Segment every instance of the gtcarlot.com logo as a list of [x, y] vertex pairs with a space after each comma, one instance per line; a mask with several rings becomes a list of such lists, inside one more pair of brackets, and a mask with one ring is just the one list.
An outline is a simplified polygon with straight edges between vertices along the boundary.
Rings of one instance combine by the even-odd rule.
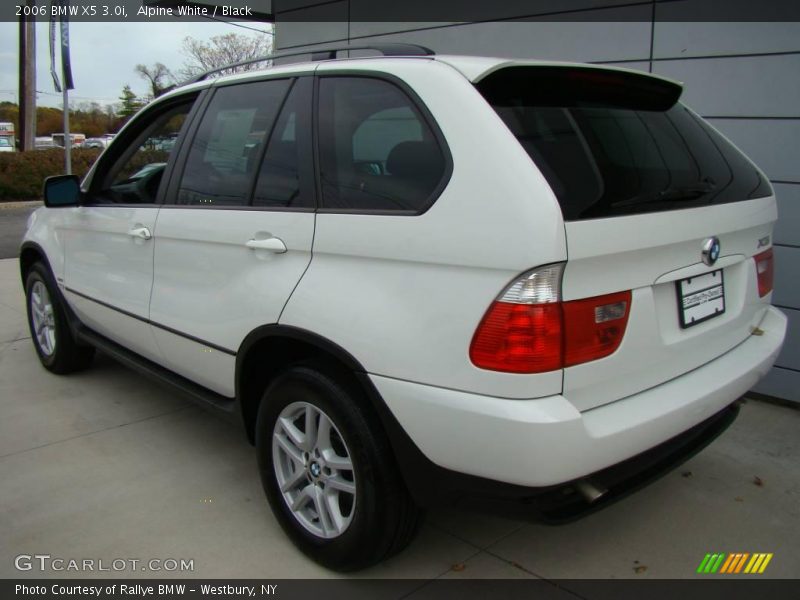
[[19, 571], [86, 572], [111, 572], [134, 571], [173, 572], [194, 572], [194, 559], [156, 558], [147, 559], [131, 558], [97, 559], [91, 558], [70, 558], [56, 557], [46, 554], [20, 554], [15, 557], [14, 566]]
[[763, 574], [773, 557], [773, 553], [707, 553], [696, 570], [697, 574]]

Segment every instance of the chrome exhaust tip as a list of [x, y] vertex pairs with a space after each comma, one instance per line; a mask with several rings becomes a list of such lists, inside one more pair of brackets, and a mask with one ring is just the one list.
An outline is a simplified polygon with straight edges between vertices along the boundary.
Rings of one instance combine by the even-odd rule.
[[588, 503], [591, 504], [595, 502], [607, 493], [609, 491], [604, 488], [599, 488], [586, 479], [575, 482], [574, 487]]

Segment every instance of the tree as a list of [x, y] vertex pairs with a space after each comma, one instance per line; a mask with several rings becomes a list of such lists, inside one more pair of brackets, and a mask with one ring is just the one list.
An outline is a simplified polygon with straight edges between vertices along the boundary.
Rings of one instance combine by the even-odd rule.
[[71, 129], [76, 132], [84, 133], [87, 137], [97, 137], [112, 130], [115, 124], [115, 118], [109, 118], [108, 115], [97, 102], [82, 102], [70, 108], [70, 115]]
[[[234, 33], [214, 36], [208, 41], [185, 37], [183, 44], [183, 52], [188, 58], [180, 71], [180, 75], [187, 79], [194, 77], [206, 71], [219, 68], [234, 63], [252, 59], [269, 54], [272, 46], [272, 37], [266, 34], [247, 35]], [[220, 75], [257, 68], [259, 64], [223, 71]]]
[[106, 132], [109, 133], [116, 133], [125, 123], [127, 119], [119, 116], [119, 111], [121, 110], [121, 106], [118, 102], [117, 104], [107, 104], [104, 108], [104, 113], [106, 121], [108, 125]]
[[151, 94], [154, 99], [174, 87], [174, 78], [170, 70], [162, 63], [157, 62], [152, 67], [142, 64], [137, 64], [135, 68], [136, 73], [148, 82]]
[[119, 98], [121, 102], [121, 106], [118, 113], [120, 116], [128, 118], [136, 113], [141, 108], [143, 104], [137, 97], [129, 85], [126, 84], [122, 90], [122, 94]]
[[7, 101], [2, 101], [0, 104], [0, 121], [7, 122], [13, 122], [15, 125], [15, 129], [18, 129], [19, 111], [18, 104]]
[[50, 107], [37, 107], [37, 136], [48, 136], [58, 132], [63, 132], [63, 114], [61, 109]]

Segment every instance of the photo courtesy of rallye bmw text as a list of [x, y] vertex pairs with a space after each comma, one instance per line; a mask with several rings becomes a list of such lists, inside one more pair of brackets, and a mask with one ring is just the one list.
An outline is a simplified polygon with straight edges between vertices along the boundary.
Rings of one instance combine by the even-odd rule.
[[364, 598], [487, 598], [798, 597], [800, 460], [800, 7], [791, 1], [639, 0], [378, 2], [366, 0], [17, 0], [0, 12], [0, 284], [0, 583], [3, 597], [194, 598], [309, 597], [318, 594]]
[[204, 596], [236, 596], [241, 597], [276, 596], [278, 584], [243, 585], [229, 584], [218, 585], [203, 583], [194, 586], [186, 583], [132, 584], [118, 584], [112, 583], [101, 585], [92, 584], [80, 585], [61, 583], [62, 584], [38, 585], [16, 584], [14, 591], [16, 596], [85, 596], [101, 598], [118, 596], [125, 597], [161, 597], [182, 596], [188, 593], [200, 592]]

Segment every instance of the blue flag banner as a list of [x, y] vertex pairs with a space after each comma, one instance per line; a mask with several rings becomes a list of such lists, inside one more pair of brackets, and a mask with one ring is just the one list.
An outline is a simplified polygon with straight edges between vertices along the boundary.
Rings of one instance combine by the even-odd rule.
[[59, 78], [55, 68], [56, 22], [56, 11], [52, 10], [53, 6], [58, 5], [59, 0], [51, 0], [50, 6], [49, 31], [50, 70], [54, 86], [56, 92], [61, 92], [62, 90]]
[[67, 8], [62, 12], [61, 19], [61, 29], [62, 73], [64, 81], [64, 85], [66, 89], [74, 89], [74, 85], [71, 68], [69, 40], [69, 21], [68, 17], [69, 9], [69, 0], [61, 0], [61, 4]]

